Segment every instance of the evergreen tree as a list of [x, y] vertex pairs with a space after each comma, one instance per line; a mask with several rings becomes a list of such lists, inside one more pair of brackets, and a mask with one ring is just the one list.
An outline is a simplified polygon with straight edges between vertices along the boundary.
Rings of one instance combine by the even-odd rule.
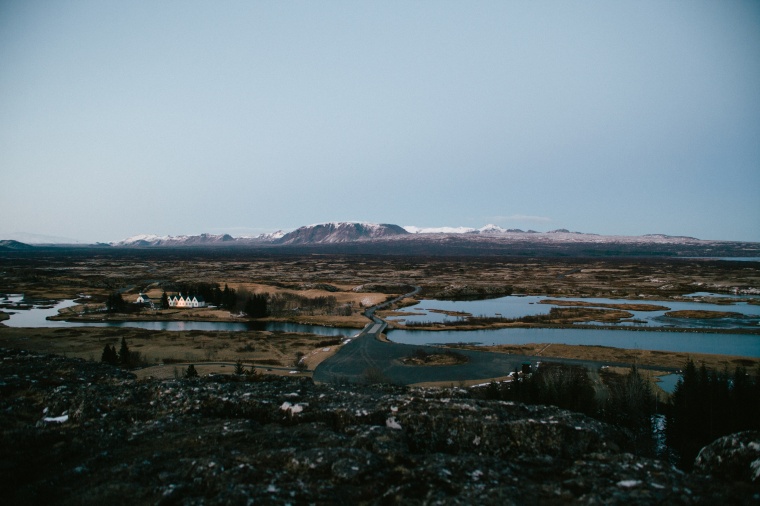
[[220, 306], [226, 309], [230, 310], [234, 310], [236, 305], [237, 299], [236, 293], [234, 289], [230, 289], [226, 283], [224, 289], [222, 292], [222, 298]]
[[235, 368], [234, 373], [239, 376], [244, 374], [244, 368], [241, 360], [238, 360], [235, 365]]
[[248, 298], [244, 308], [244, 313], [252, 318], [260, 318], [268, 316], [267, 303], [268, 300], [266, 294], [254, 294]]
[[103, 351], [101, 358], [101, 362], [107, 363], [113, 365], [117, 365], [119, 361], [117, 353], [115, 347], [106, 344]]
[[699, 450], [719, 437], [743, 430], [760, 430], [760, 378], [748, 376], [742, 368], [738, 368], [732, 379], [727, 372], [708, 371], [704, 365], [698, 369], [690, 359], [671, 397], [667, 421], [667, 436], [668, 444], [680, 457], [679, 465], [685, 469], [690, 469]]
[[195, 368], [193, 364], [190, 364], [186, 370], [185, 373], [185, 378], [189, 379], [198, 378], [198, 373]]
[[120, 350], [118, 356], [119, 361], [123, 367], [129, 367], [130, 363], [130, 352], [126, 341], [124, 337], [122, 337]]
[[120, 293], [115, 292], [110, 294], [107, 298], [106, 304], [106, 308], [108, 312], [119, 312], [125, 308], [126, 304], [122, 297]]
[[170, 307], [168, 297], [166, 292], [164, 291], [161, 296], [160, 305], [161, 309], [167, 309]]
[[627, 375], [614, 379], [610, 376], [609, 397], [604, 406], [603, 417], [606, 421], [628, 428], [631, 433], [636, 454], [652, 455], [655, 451], [653, 435], [652, 418], [654, 411], [655, 398], [649, 382], [639, 374], [637, 367], [633, 365]]

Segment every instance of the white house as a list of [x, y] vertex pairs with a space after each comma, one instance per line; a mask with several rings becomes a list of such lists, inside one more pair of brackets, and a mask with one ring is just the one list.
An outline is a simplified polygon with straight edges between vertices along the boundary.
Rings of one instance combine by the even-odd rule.
[[181, 293], [178, 295], [173, 295], [168, 297], [169, 307], [186, 308], [191, 308], [206, 307], [206, 303], [202, 296], [190, 296], [184, 297]]
[[151, 299], [147, 294], [141, 293], [137, 296], [136, 303], [139, 304], [143, 304], [151, 306], [153, 305], [153, 301]]

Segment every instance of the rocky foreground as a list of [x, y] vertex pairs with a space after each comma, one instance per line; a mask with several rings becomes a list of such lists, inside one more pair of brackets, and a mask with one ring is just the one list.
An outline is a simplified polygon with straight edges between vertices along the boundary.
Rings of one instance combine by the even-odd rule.
[[[702, 455], [698, 472], [688, 475], [663, 462], [627, 454], [626, 433], [582, 415], [554, 408], [472, 399], [466, 390], [409, 389], [397, 387], [315, 385], [308, 380], [268, 377], [247, 381], [230, 376], [196, 380], [138, 381], [130, 374], [102, 364], [13, 350], [0, 350], [0, 486], [4, 504], [562, 504], [760, 504], [760, 481], [752, 469], [760, 466], [760, 446], [757, 432], [727, 439]], [[722, 467], [739, 445], [743, 461]]]

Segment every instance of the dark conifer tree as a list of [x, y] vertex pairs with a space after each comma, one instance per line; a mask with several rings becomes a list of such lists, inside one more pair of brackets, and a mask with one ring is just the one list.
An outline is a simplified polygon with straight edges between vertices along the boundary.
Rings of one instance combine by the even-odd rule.
[[698, 371], [693, 362], [689, 360], [670, 400], [667, 422], [667, 435], [668, 445], [680, 456], [679, 465], [685, 469], [690, 469], [699, 450], [719, 437], [744, 430], [760, 430], [760, 380], [757, 376], [752, 377], [739, 367], [731, 379], [727, 372], [709, 371], [703, 366]]
[[164, 291], [161, 296], [160, 305], [161, 309], [167, 309], [170, 307], [168, 297], [166, 292]]
[[101, 362], [107, 363], [113, 365], [117, 365], [119, 361], [118, 358], [115, 347], [107, 345], [105, 345], [101, 358]]
[[248, 298], [243, 310], [250, 318], [262, 318], [268, 316], [267, 303], [267, 296], [264, 294], [254, 294]]
[[125, 367], [129, 367], [130, 363], [130, 352], [126, 341], [124, 337], [122, 337], [120, 350], [118, 357], [120, 364]]
[[185, 373], [185, 378], [190, 379], [196, 378], [198, 377], [198, 373], [195, 368], [193, 364], [190, 364], [186, 370]]

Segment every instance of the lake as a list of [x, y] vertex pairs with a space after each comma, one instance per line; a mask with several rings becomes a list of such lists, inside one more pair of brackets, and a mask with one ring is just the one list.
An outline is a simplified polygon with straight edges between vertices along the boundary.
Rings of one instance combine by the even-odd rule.
[[[627, 309], [633, 315], [630, 320], [614, 324], [590, 322], [585, 324], [636, 328], [643, 327], [708, 329], [760, 329], [760, 305], [737, 301], [731, 304], [719, 304], [696, 301], [648, 300], [634, 301], [621, 299], [599, 298], [564, 298], [540, 296], [526, 296], [514, 295], [487, 300], [457, 301], [426, 299], [412, 306], [405, 307], [402, 311], [412, 314], [389, 317], [388, 321], [427, 322], [438, 322], [455, 321], [460, 317], [446, 315], [441, 311], [466, 313], [476, 316], [513, 318], [549, 314], [552, 308], [560, 306], [541, 302], [547, 300], [575, 301], [594, 304], [636, 304], [641, 303], [664, 306], [668, 309], [653, 311], [638, 311]], [[665, 316], [668, 311], [697, 310], [741, 313], [742, 318], [716, 318], [706, 319], [676, 318]], [[713, 295], [705, 293], [693, 294], [695, 299]], [[740, 296], [744, 299], [756, 299], [757, 296]]]
[[[511, 328], [498, 329], [458, 331], [454, 330], [430, 331], [408, 330], [387, 330], [388, 338], [395, 342], [412, 345], [470, 343], [487, 345], [498, 344], [554, 343], [577, 345], [600, 345], [620, 348], [703, 353], [760, 357], [760, 335], [690, 332], [672, 332], [652, 330], [563, 329]], [[56, 315], [60, 309], [74, 305], [72, 300], [64, 300], [52, 305], [25, 310], [4, 309], [14, 313], [3, 324], [12, 327], [71, 327], [84, 326], [141, 328], [151, 330], [184, 331], [234, 331], [257, 330], [310, 333], [327, 336], [351, 336], [357, 334], [358, 329], [351, 329], [277, 322], [136, 321], [87, 323], [46, 320], [48, 316]], [[518, 314], [527, 307], [537, 311], [548, 311], [550, 305], [536, 303], [541, 297], [513, 297], [480, 301], [428, 301], [422, 301], [420, 305], [455, 308], [488, 307], [504, 314]], [[23, 296], [17, 295], [1, 302], [12, 303], [21, 301]], [[590, 300], [612, 300], [608, 299], [585, 299]], [[436, 313], [429, 313], [436, 316], [443, 316]]]
[[[352, 336], [359, 332], [359, 329], [329, 327], [325, 326], [300, 324], [284, 322], [216, 322], [194, 321], [130, 321], [108, 322], [74, 322], [51, 320], [46, 318], [57, 315], [59, 310], [77, 304], [72, 300], [63, 300], [51, 306], [36, 306], [31, 309], [19, 309], [5, 308], [4, 312], [13, 312], [9, 319], [1, 323], [11, 327], [71, 327], [82, 326], [139, 328], [150, 330], [181, 331], [235, 331], [258, 330], [286, 332], [297, 332], [328, 336]], [[14, 295], [2, 302], [16, 303], [21, 301], [24, 296]]]

